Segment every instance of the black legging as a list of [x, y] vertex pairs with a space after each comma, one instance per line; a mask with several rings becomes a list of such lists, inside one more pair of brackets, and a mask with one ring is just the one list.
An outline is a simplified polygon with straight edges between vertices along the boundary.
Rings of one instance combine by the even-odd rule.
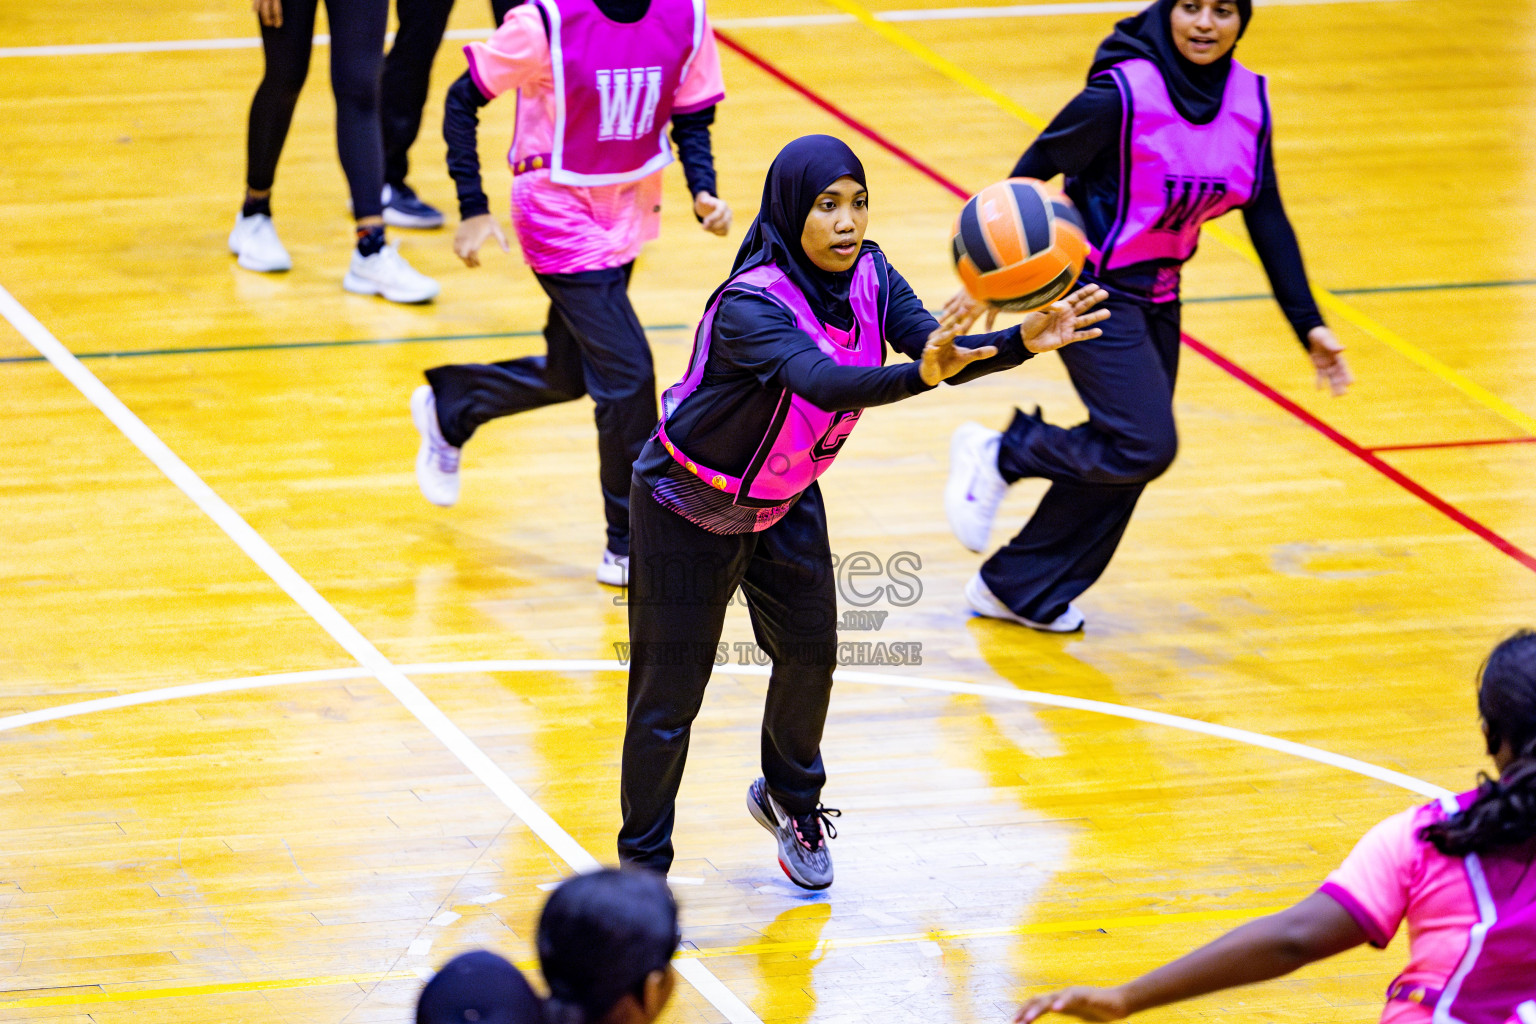
[[[380, 82], [389, 0], [326, 0], [331, 39], [331, 81], [337, 109], [336, 126], [338, 154], [351, 191], [354, 216], [360, 219], [382, 214], [383, 152], [379, 110]], [[296, 103], [308, 73], [318, 0], [282, 0], [282, 27], [261, 26], [266, 71], [251, 106], [248, 136], [247, 186], [255, 192], [270, 190]]]
[[[409, 171], [408, 153], [419, 133], [423, 110], [428, 95], [431, 70], [448, 22], [455, 0], [396, 0], [398, 25], [396, 36], [384, 63], [381, 108], [384, 151], [384, 181], [393, 186], [402, 186]], [[522, 0], [490, 0], [494, 26], [499, 26], [510, 9]]]
[[820, 746], [831, 695], [837, 642], [837, 598], [824, 506], [818, 485], [813, 484], [777, 523], [760, 532], [725, 536], [709, 533], [654, 501], [650, 488], [636, 477], [630, 496], [632, 539], [629, 587], [630, 655], [627, 716], [621, 768], [622, 827], [617, 842], [620, 861], [666, 873], [672, 864], [675, 805], [694, 722], [714, 667], [727, 608], [739, 585], [746, 602], [757, 643], [772, 659], [760, 736], [761, 767], [770, 793], [792, 815], [815, 811], [826, 777]]

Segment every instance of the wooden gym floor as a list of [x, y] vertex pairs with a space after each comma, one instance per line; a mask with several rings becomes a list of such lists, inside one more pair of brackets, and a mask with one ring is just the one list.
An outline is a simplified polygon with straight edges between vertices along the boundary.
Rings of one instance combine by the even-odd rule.
[[[463, 502], [438, 510], [417, 494], [406, 398], [426, 366], [539, 352], [544, 299], [514, 253], [469, 272], [451, 256], [449, 232], [393, 234], [444, 294], [422, 309], [348, 295], [339, 288], [350, 241], [321, 49], [279, 172], [274, 211], [296, 269], [272, 278], [239, 271], [223, 247], [241, 193], [246, 110], [261, 68], [245, 3], [3, 3], [0, 11], [0, 380], [5, 388], [0, 633], [0, 1014], [11, 1021], [408, 1021], [421, 974], [460, 950], [487, 945], [525, 963], [542, 890], [579, 865], [612, 859], [626, 610], [591, 578], [602, 540], [590, 406], [584, 401], [488, 426], [466, 449]], [[741, 802], [755, 766], [763, 671], [732, 649], [699, 721], [679, 811], [677, 878], [687, 945], [672, 1021], [994, 1021], [1043, 986], [1120, 980], [1313, 889], [1373, 822], [1441, 787], [1464, 789], [1481, 766], [1471, 680], [1491, 644], [1536, 614], [1536, 3], [1262, 2], [1239, 55], [1272, 79], [1278, 169], [1309, 266], [1361, 382], [1344, 400], [1322, 396], [1229, 217], [1188, 270], [1179, 462], [1147, 491], [1116, 562], [1084, 599], [1086, 633], [1057, 638], [967, 616], [960, 589], [979, 562], [949, 537], [940, 499], [950, 430], [970, 417], [1000, 427], [1015, 404], [1069, 423], [1082, 413], [1056, 359], [870, 413], [825, 483], [835, 551], [873, 574], [846, 577], [848, 605], [874, 595], [849, 644], [920, 644], [921, 664], [849, 666], [836, 692], [825, 747], [840, 824], [835, 888], [811, 898], [791, 889]], [[777, 147], [803, 132], [842, 134], [868, 166], [874, 237], [932, 305], [954, 290], [944, 243], [958, 197], [1004, 175], [1039, 123], [1069, 98], [1116, 13], [949, 7], [953, 0], [881, 0], [912, 14], [878, 21], [853, 0], [715, 1], [729, 93], [715, 133], [721, 185], [738, 218], [729, 241], [700, 234], [672, 169], [663, 237], [641, 259], [632, 290], [666, 384], [678, 375], [703, 298], [725, 272]], [[1361, 950], [1275, 983], [1149, 1014], [1148, 1020], [1371, 1021], [1404, 952]], [[452, 206], [437, 128], [442, 92], [463, 66], [456, 42], [444, 47], [411, 180], [430, 202]], [[504, 215], [510, 102], [483, 119], [488, 190]], [[1042, 487], [1026, 482], [1007, 499], [995, 542], [1026, 517]], [[465, 0], [452, 23], [461, 38], [486, 26], [484, 4]], [[751, 637], [733, 610], [727, 643]]]

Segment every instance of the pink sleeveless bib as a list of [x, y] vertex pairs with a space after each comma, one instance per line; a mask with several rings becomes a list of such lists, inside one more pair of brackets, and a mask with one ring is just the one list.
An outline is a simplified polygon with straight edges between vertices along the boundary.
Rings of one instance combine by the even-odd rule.
[[[1233, 61], [1220, 112], [1209, 124], [1195, 125], [1179, 115], [1156, 64], [1144, 59], [1131, 59], [1102, 72], [1116, 80], [1123, 104], [1119, 207], [1115, 221], [1100, 246], [1089, 254], [1090, 265], [1106, 272], [1150, 260], [1187, 261], [1196, 252], [1201, 224], [1249, 201], [1258, 188], [1267, 138], [1268, 103], [1265, 80]], [[1160, 275], [1153, 301], [1166, 301], [1177, 296], [1178, 274]]]
[[[1500, 850], [1460, 858], [1477, 905], [1478, 920], [1469, 931], [1467, 949], [1441, 992], [1426, 992], [1417, 1000], [1433, 1006], [1433, 1024], [1536, 1024], [1536, 864], [1520, 856], [1529, 854], [1529, 846], [1522, 851]], [[1477, 795], [1475, 791], [1442, 800], [1442, 811], [1448, 816], [1470, 805]], [[1388, 991], [1396, 999], [1406, 995]]]
[[550, 159], [551, 180], [561, 185], [589, 187], [639, 181], [671, 162], [672, 152], [664, 131], [672, 112], [674, 97], [700, 45], [705, 22], [703, 0], [653, 0], [645, 16], [633, 24], [618, 23], [606, 17], [592, 0], [536, 0], [548, 18], [555, 121]]
[[[745, 287], [765, 293], [792, 312], [797, 326], [808, 334], [823, 353], [842, 365], [870, 367], [882, 365], [884, 353], [879, 297], [878, 251], [865, 252], [855, 267], [849, 295], [856, 322], [851, 332], [842, 332], [819, 321], [802, 294], [777, 266], [767, 265], [751, 269], [730, 281], [701, 319], [689, 368], [684, 378], [664, 393], [658, 435], [671, 457], [688, 471], [718, 490], [733, 495], [736, 505], [762, 507], [781, 504], [799, 495], [827, 470], [857, 422], [861, 411], [827, 412], [784, 389], [769, 428], [741, 477], [702, 465], [687, 456], [666, 434], [666, 419], [700, 384], [710, 351], [712, 321], [721, 300], [732, 288]], [[777, 519], [769, 519], [755, 528], [764, 529]]]

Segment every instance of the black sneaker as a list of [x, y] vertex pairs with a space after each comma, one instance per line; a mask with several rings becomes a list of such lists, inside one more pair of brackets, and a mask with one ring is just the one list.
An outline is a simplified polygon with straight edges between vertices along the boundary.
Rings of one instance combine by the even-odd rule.
[[397, 187], [386, 184], [382, 190], [383, 218], [387, 225], [406, 228], [433, 229], [441, 227], [444, 223], [444, 216], [439, 210], [420, 200], [411, 188], [403, 184]]
[[791, 881], [804, 889], [819, 890], [829, 887], [833, 880], [833, 867], [826, 839], [837, 837], [837, 833], [829, 818], [840, 816], [840, 810], [821, 806], [811, 813], [793, 816], [782, 808], [768, 792], [764, 778], [760, 777], [750, 785], [747, 802], [748, 808], [754, 819], [777, 838], [779, 864]]

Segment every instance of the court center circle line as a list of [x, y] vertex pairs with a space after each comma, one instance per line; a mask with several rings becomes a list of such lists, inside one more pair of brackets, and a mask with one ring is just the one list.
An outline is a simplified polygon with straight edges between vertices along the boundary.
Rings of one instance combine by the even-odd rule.
[[[1136, 707], [1045, 692], [945, 679], [838, 669], [834, 682], [975, 696], [1105, 715], [1214, 737], [1304, 759], [1386, 783], [1436, 800], [1452, 792], [1410, 775], [1316, 747], [1234, 727]], [[376, 678], [367, 668], [350, 667], [232, 678], [116, 695], [0, 718], [0, 732], [101, 711], [202, 696], [271, 687]], [[520, 659], [424, 663], [394, 666], [405, 675], [459, 675], [475, 673], [574, 672], [625, 672], [628, 666], [618, 661], [595, 659]], [[715, 674], [767, 677], [772, 669], [766, 666], [722, 666]]]

